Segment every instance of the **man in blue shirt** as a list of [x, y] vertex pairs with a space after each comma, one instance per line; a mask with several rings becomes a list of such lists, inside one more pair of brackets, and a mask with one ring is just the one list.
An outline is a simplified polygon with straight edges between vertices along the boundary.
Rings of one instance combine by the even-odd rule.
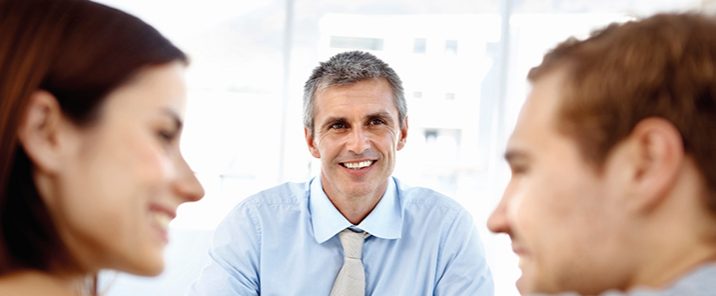
[[339, 53], [315, 69], [305, 86], [304, 101], [305, 137], [311, 154], [321, 160], [321, 176], [300, 184], [287, 183], [251, 196], [238, 205], [217, 228], [210, 253], [211, 261], [191, 288], [191, 295], [493, 295], [493, 283], [478, 233], [468, 212], [449, 198], [429, 189], [407, 186], [391, 176], [394, 168], [396, 152], [404, 147], [408, 131], [407, 110], [401, 82], [397, 75], [388, 65], [369, 53], [361, 52]]

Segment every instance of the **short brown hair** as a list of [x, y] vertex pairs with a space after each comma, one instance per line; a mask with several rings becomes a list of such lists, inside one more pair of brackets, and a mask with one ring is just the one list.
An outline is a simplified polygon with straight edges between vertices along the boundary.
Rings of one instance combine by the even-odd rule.
[[530, 71], [528, 77], [531, 82], [556, 69], [564, 70], [566, 87], [556, 123], [560, 131], [575, 139], [585, 159], [599, 170], [614, 146], [629, 135], [634, 127], [644, 118], [657, 117], [670, 121], [681, 134], [685, 152], [692, 157], [705, 179], [710, 192], [708, 203], [712, 210], [716, 212], [716, 18], [696, 13], [672, 13], [656, 15], [640, 20], [610, 25], [603, 29], [595, 32], [586, 40], [568, 39], [546, 54], [541, 64]]

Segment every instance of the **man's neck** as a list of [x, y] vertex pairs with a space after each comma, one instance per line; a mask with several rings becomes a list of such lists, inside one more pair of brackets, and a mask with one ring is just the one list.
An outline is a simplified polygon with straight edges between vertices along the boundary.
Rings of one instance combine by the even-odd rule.
[[716, 263], [716, 217], [702, 203], [706, 195], [704, 187], [697, 183], [698, 178], [681, 178], [671, 193], [660, 205], [645, 213], [644, 220], [634, 232], [640, 237], [643, 244], [639, 246], [638, 250], [641, 260], [640, 267], [632, 281], [631, 286], [667, 287], [702, 266], [709, 263]]
[[358, 195], [354, 194], [350, 195], [337, 190], [326, 190], [326, 184], [323, 182], [323, 191], [334, 206], [346, 219], [354, 225], [360, 224], [372, 211], [377, 205], [382, 197], [385, 193], [388, 187], [387, 182], [382, 186], [380, 186], [377, 190]]
[[665, 288], [672, 285], [680, 279], [692, 272], [705, 265], [716, 263], [716, 249], [712, 246], [701, 245], [684, 250], [680, 257], [676, 256], [669, 256], [660, 260], [656, 260], [644, 268], [638, 279], [637, 277], [631, 286], [632, 288], [645, 287]]
[[331, 201], [334, 205], [345, 218], [354, 225], [360, 224], [370, 213], [375, 207], [380, 199], [380, 195], [378, 198], [374, 198], [366, 197], [365, 200], [357, 201], [347, 200], [349, 201], [337, 199], [335, 202], [332, 198]]

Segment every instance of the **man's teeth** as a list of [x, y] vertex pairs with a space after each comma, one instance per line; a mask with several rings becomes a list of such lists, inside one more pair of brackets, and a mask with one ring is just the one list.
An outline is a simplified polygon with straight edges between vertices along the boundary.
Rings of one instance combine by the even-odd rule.
[[165, 213], [161, 213], [155, 212], [153, 215], [154, 219], [157, 223], [162, 229], [168, 229], [169, 223], [170, 223], [172, 219], [166, 214]]
[[372, 164], [372, 161], [368, 160], [364, 161], [358, 162], [348, 162], [344, 163], [344, 166], [351, 169], [358, 169], [366, 167]]

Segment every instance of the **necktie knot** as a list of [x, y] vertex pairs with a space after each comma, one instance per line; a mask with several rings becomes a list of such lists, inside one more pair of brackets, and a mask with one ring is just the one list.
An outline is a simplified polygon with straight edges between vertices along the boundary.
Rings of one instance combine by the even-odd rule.
[[349, 229], [345, 229], [339, 233], [339, 237], [344, 251], [344, 256], [347, 258], [357, 259], [360, 260], [362, 256], [362, 248], [365, 238], [368, 234], [365, 232], [355, 232]]

